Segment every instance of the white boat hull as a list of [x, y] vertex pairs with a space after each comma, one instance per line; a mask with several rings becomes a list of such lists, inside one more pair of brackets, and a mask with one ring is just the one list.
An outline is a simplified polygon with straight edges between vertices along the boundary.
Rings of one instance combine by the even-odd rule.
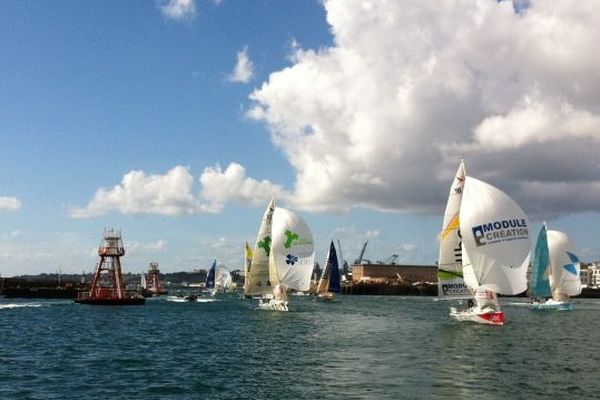
[[258, 307], [260, 310], [277, 311], [285, 312], [289, 311], [288, 306], [288, 302], [283, 300], [271, 299], [260, 299]]
[[482, 309], [478, 307], [472, 307], [465, 310], [460, 310], [460, 311], [453, 307], [451, 308], [450, 317], [458, 321], [465, 321], [491, 325], [498, 325], [500, 326], [504, 324], [504, 315], [502, 311], [494, 310], [486, 307]]
[[572, 311], [573, 307], [572, 303], [568, 302], [561, 301], [557, 301], [550, 299], [543, 303], [534, 302], [531, 306], [532, 310], [537, 311], [557, 310], [558, 311]]
[[335, 300], [335, 294], [330, 292], [326, 293], [317, 295], [316, 299], [319, 300], [326, 302], [334, 302]]

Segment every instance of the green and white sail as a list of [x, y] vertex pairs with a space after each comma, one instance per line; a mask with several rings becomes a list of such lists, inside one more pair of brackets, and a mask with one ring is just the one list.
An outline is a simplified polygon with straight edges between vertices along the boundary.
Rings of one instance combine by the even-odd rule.
[[264, 214], [258, 233], [254, 250], [252, 256], [252, 261], [246, 278], [245, 289], [245, 294], [251, 296], [264, 294], [272, 292], [272, 285], [269, 276], [269, 262], [272, 246], [272, 241], [271, 228], [273, 216], [275, 209], [275, 200], [272, 198]]
[[440, 299], [461, 299], [473, 297], [470, 292], [463, 279], [463, 268], [462, 261], [463, 257], [462, 246], [462, 242], [459, 228], [460, 226], [460, 210], [465, 177], [465, 173], [464, 162], [461, 160], [449, 193], [448, 199], [444, 215], [443, 225], [443, 229], [440, 235], [440, 248], [438, 262], [438, 295]]
[[460, 228], [463, 248], [468, 255], [468, 260], [463, 258], [463, 270], [472, 269], [472, 280], [467, 278], [467, 284], [474, 290], [487, 290], [501, 294], [512, 295], [524, 292], [527, 288], [526, 276], [530, 250], [529, 222], [526, 215], [518, 204], [503, 192], [491, 185], [477, 179], [467, 176], [465, 180], [460, 212]]
[[270, 257], [270, 279], [273, 286], [280, 284], [286, 289], [292, 289], [300, 291], [307, 291], [310, 287], [310, 279], [314, 266], [314, 247], [313, 236], [308, 226], [300, 216], [286, 209], [277, 207], [273, 213], [272, 224], [272, 245]]
[[581, 294], [580, 267], [580, 263], [579, 259], [576, 255], [576, 250], [566, 234], [559, 231], [549, 230], [547, 231], [551, 270], [550, 275], [550, 284], [552, 291], [552, 296], [554, 300], [559, 301], [567, 300], [569, 296], [575, 296]]

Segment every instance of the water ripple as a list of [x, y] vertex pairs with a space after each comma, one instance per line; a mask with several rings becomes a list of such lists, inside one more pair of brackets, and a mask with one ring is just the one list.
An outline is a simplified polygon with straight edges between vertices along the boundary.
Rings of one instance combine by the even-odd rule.
[[572, 313], [534, 313], [517, 301], [506, 302], [507, 325], [498, 327], [452, 322], [448, 317], [448, 304], [427, 298], [342, 296], [333, 304], [319, 304], [307, 297], [293, 297], [290, 313], [257, 311], [255, 301], [240, 300], [232, 296], [208, 303], [180, 303], [155, 300], [142, 307], [92, 307], [61, 301], [27, 302], [0, 300], [0, 398], [13, 399], [264, 399], [277, 398], [298, 399], [495, 399], [594, 398], [600, 387], [594, 375], [600, 345], [595, 338], [599, 323], [596, 315], [600, 308], [600, 301], [579, 301]]

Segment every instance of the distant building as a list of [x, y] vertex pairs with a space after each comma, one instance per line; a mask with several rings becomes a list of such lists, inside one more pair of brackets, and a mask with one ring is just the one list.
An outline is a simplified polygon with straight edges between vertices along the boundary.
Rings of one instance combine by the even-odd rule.
[[588, 265], [584, 263], [580, 263], [580, 274], [579, 274], [582, 287], [591, 287], [590, 274], [589, 266]]
[[437, 282], [437, 266], [417, 265], [378, 264], [356, 264], [352, 266], [352, 281], [356, 283], [361, 282], [371, 282], [378, 283], [387, 282], [392, 283], [401, 281], [409, 283], [420, 282]]
[[[588, 287], [596, 288], [600, 287], [600, 262], [593, 262], [588, 265], [585, 281], [586, 281]], [[583, 276], [583, 268], [581, 273], [582, 280], [582, 284], [585, 284]]]

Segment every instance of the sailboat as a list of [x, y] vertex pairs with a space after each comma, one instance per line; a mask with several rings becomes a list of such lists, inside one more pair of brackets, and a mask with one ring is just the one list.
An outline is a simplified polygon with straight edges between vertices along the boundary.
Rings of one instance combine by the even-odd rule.
[[218, 266], [216, 269], [215, 278], [215, 291], [219, 291], [224, 293], [228, 291], [235, 291], [235, 284], [233, 281], [232, 276], [230, 272], [226, 267], [222, 266]]
[[[531, 285], [531, 295], [535, 299], [532, 305], [532, 310], [556, 310], [567, 311], [572, 310], [572, 304], [569, 297], [581, 294], [580, 267], [579, 259], [575, 254], [574, 247], [567, 235], [560, 231], [548, 230], [545, 223], [539, 233], [534, 252], [534, 260], [532, 264]], [[545, 297], [546, 301], [542, 301]]]
[[275, 202], [273, 197], [268, 205], [262, 218], [251, 260], [245, 280], [245, 297], [249, 297], [253, 298], [262, 296], [272, 292], [271, 283], [269, 279], [269, 257], [271, 249], [271, 225], [273, 213], [275, 209]]
[[260, 295], [259, 309], [282, 311], [288, 311], [288, 289], [303, 291], [308, 290], [310, 285], [310, 276], [314, 266], [314, 247], [312, 234], [306, 223], [296, 214], [286, 209], [275, 206], [274, 197], [270, 202], [264, 214], [259, 230], [247, 279], [246, 295], [253, 296]]
[[216, 293], [215, 283], [216, 281], [215, 277], [216, 275], [216, 259], [215, 259], [209, 270], [207, 274], [205, 285], [205, 287], [213, 297]]
[[457, 300], [472, 299], [472, 293], [466, 285], [463, 278], [462, 252], [462, 240], [459, 229], [460, 222], [459, 215], [465, 179], [465, 173], [464, 162], [461, 160], [450, 190], [444, 216], [443, 225], [443, 230], [440, 236], [440, 245], [438, 263], [438, 298], [441, 300]]
[[460, 255], [462, 266], [463, 280], [474, 298], [468, 302], [475, 304], [463, 311], [451, 306], [450, 317], [460, 321], [469, 321], [486, 324], [504, 325], [504, 315], [497, 298], [497, 294], [513, 295], [523, 292], [527, 289], [526, 277], [530, 246], [528, 218], [518, 204], [503, 192], [489, 184], [464, 174], [464, 162], [460, 160], [464, 178], [457, 221], [459, 230], [457, 234], [461, 238]]
[[330, 247], [328, 252], [325, 266], [316, 289], [316, 298], [326, 301], [334, 301], [335, 297], [335, 293], [340, 293], [341, 289], [340, 282], [340, 276], [337, 256], [335, 247], [333, 241], [331, 241]]
[[141, 289], [144, 290], [148, 289], [148, 287], [145, 273], [143, 273], [141, 274], [140, 283]]

